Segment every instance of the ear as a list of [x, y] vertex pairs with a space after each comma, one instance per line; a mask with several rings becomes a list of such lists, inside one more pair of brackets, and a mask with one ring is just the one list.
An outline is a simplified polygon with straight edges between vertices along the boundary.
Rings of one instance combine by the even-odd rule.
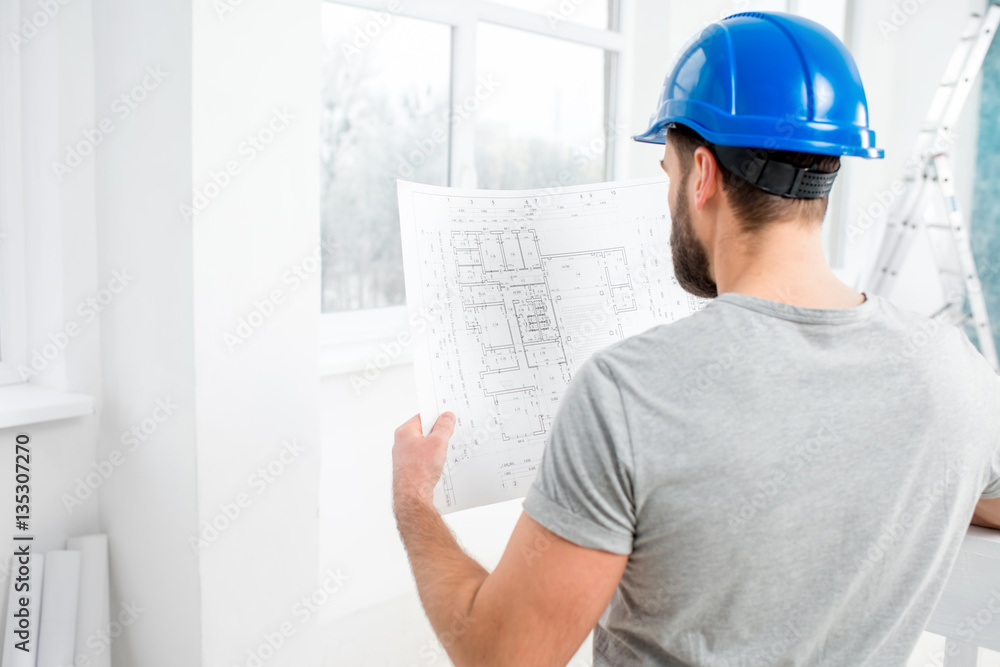
[[695, 151], [693, 158], [693, 167], [695, 187], [694, 205], [699, 210], [703, 209], [707, 201], [719, 191], [720, 185], [719, 180], [721, 176], [721, 171], [712, 152], [704, 146], [700, 146]]

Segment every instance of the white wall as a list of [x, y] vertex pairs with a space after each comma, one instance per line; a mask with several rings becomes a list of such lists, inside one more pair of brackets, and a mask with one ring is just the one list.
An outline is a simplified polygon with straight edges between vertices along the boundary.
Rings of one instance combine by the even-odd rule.
[[[846, 160], [846, 193], [843, 223], [867, 230], [866, 234], [847, 240], [846, 266], [849, 277], [855, 275], [863, 259], [866, 244], [872, 243], [879, 230], [877, 225], [866, 226], [859, 216], [901, 176], [903, 163], [910, 158], [916, 138], [936, 87], [971, 12], [984, 8], [983, 0], [957, 0], [947, 3], [921, 2], [917, 11], [895, 25], [892, 21], [894, 3], [889, 0], [873, 0], [857, 3], [854, 27], [854, 51], [868, 95], [871, 126], [875, 129], [878, 144], [886, 149], [886, 158], [880, 161]], [[979, 88], [977, 83], [954, 130], [957, 139], [953, 152], [958, 201], [961, 208], [970, 215], [974, 182], [978, 122]], [[928, 246], [918, 241], [900, 277], [900, 287], [890, 296], [903, 306], [928, 313], [936, 309], [940, 292]]]
[[[319, 664], [320, 646], [301, 599], [319, 607], [331, 595], [317, 586], [327, 580], [318, 563], [319, 414], [318, 407], [318, 198], [319, 1], [261, 3], [220, 13], [217, 5], [94, 0], [98, 117], [113, 111], [115, 100], [142, 82], [152, 67], [160, 79], [96, 151], [97, 183], [98, 276], [124, 266], [136, 277], [104, 316], [101, 341], [103, 380], [99, 459], [122, 447], [121, 432], [155, 414], [158, 399], [177, 405], [145, 443], [127, 458], [100, 490], [101, 527], [111, 535], [112, 601], [135, 599], [144, 610], [137, 622], [113, 644], [115, 664], [145, 666], [247, 664], [257, 658], [278, 665]], [[264, 299], [275, 300], [258, 322], [251, 314]], [[255, 322], [246, 340], [237, 328], [241, 319]], [[195, 204], [200, 213], [187, 220], [180, 207]], [[207, 205], [194, 198], [194, 192], [209, 195]]]
[[[192, 178], [191, 121], [191, 6], [150, 0], [94, 0], [97, 115], [113, 117], [117, 126], [94, 153], [97, 181], [98, 276], [109, 276], [113, 270], [127, 268], [136, 278], [104, 313], [101, 331], [102, 380], [99, 459], [106, 459], [113, 449], [123, 450], [120, 434], [153, 415], [157, 400], [169, 399], [179, 407], [122, 464], [100, 490], [101, 529], [109, 534], [113, 614], [119, 602], [135, 600], [145, 611], [112, 645], [115, 665], [154, 667], [200, 664], [201, 616], [197, 558], [185, 540], [196, 530], [195, 393], [193, 361], [193, 267], [191, 229], [178, 221], [176, 203], [189, 196]], [[142, 83], [147, 67], [160, 68], [168, 76], [123, 118], [112, 110], [116, 100]]]
[[[319, 609], [341, 595], [340, 581], [329, 581], [330, 594], [317, 586], [329, 579], [326, 569], [350, 576], [339, 561], [318, 565], [319, 414], [319, 179], [320, 7], [317, 0], [283, 0], [279, 2], [245, 3], [222, 15], [212, 3], [197, 3], [193, 16], [191, 139], [194, 188], [211, 200], [193, 221], [194, 356], [199, 525], [217, 520], [245, 498], [237, 519], [201, 552], [203, 665], [248, 664], [251, 653], [268, 658], [265, 636], [284, 645], [265, 664], [318, 665], [321, 644], [313, 639], [318, 615], [297, 603], [310, 595]], [[253, 326], [252, 334], [244, 339], [238, 324], [242, 318]], [[240, 169], [228, 179], [218, 176], [232, 162]], [[175, 225], [180, 225], [176, 202], [172, 211]], [[212, 182], [223, 184], [213, 199]]]
[[[80, 126], [93, 121], [93, 63], [90, 54], [90, 0], [83, 0], [65, 8], [63, 15], [20, 46], [21, 96], [21, 176], [23, 189], [25, 234], [31, 250], [24, 267], [29, 309], [26, 325], [26, 342], [29, 356], [50, 342], [49, 335], [62, 330], [67, 322], [79, 320], [76, 309], [81, 300], [96, 294], [98, 283], [94, 227], [93, 164], [82, 165], [72, 181], [61, 187], [49, 166], [67, 143], [76, 138]], [[62, 494], [73, 494], [79, 479], [92, 472], [97, 450], [98, 417], [89, 416], [0, 430], [0, 440], [9, 454], [0, 463], [0, 493], [5, 498], [14, 498], [14, 435], [25, 432], [31, 436], [31, 532], [35, 538], [32, 547], [35, 553], [65, 548], [65, 537], [99, 531], [99, 505], [95, 495], [67, 510]], [[99, 321], [84, 327], [31, 381], [37, 385], [95, 395], [99, 388]], [[14, 10], [37, 9], [25, 1], [16, 8], [4, 2], [3, 16], [14, 16]], [[8, 587], [8, 565], [5, 558], [0, 559], [0, 586]], [[12, 524], [4, 532], [6, 545], [12, 545]], [[10, 45], [5, 43], [3, 58], [11, 57]], [[13, 67], [4, 67], [5, 75], [17, 70]], [[8, 40], [8, 26], [4, 25], [4, 40]], [[9, 553], [14, 547], [6, 546], [2, 552]]]

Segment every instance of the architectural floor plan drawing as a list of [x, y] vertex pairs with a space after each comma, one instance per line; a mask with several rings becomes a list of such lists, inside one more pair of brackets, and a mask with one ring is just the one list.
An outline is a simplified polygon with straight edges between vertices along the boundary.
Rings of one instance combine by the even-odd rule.
[[460, 190], [398, 181], [398, 187], [406, 289], [421, 417], [425, 434], [442, 411], [450, 410], [458, 416], [442, 478], [435, 490], [435, 504], [444, 513], [524, 496], [535, 475], [560, 398], [577, 368], [595, 351], [654, 326], [687, 316], [705, 303], [681, 290], [673, 276], [669, 243], [670, 227], [666, 181], [659, 179], [526, 191]]

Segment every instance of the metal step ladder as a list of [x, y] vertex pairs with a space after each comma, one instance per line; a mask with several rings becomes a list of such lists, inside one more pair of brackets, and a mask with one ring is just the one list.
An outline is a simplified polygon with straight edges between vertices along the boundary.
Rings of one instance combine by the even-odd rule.
[[[963, 213], [957, 204], [950, 154], [954, 141], [952, 130], [969, 95], [1000, 22], [1000, 5], [990, 4], [984, 15], [976, 13], [971, 16], [952, 55], [919, 134], [913, 154], [904, 167], [903, 190], [890, 204], [885, 230], [875, 264], [865, 283], [873, 293], [890, 295], [896, 284], [900, 270], [918, 234], [926, 234], [930, 231], [947, 232], [957, 265], [952, 270], [937, 261], [938, 272], [947, 304], [934, 315], [958, 325], [972, 324], [976, 332], [980, 351], [996, 371], [1000, 372], [1000, 367], [981, 284], [971, 249], [967, 225]], [[928, 206], [928, 197], [937, 192], [944, 204], [944, 220]]]

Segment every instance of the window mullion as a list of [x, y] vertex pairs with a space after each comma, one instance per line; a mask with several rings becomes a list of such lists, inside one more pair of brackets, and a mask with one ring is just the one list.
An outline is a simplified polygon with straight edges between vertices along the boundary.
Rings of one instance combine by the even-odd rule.
[[479, 20], [506, 27], [567, 41], [600, 48], [610, 51], [618, 52], [624, 49], [626, 45], [621, 33], [612, 30], [595, 28], [573, 22], [571, 18], [556, 20], [550, 15], [531, 12], [490, 1], [484, 0], [478, 4], [480, 11]]
[[452, 36], [452, 94], [450, 112], [451, 149], [450, 164], [450, 183], [453, 187], [468, 188], [475, 188], [477, 181], [475, 166], [475, 110], [481, 101], [476, 97], [476, 35], [477, 13], [467, 11], [453, 27]]
[[[633, 70], [632, 50], [627, 46], [619, 52], [614, 54], [608, 52], [608, 57], [612, 61], [614, 69], [610, 74], [609, 86], [607, 90], [608, 112], [606, 116], [607, 150], [608, 161], [607, 178], [613, 180], [626, 177], [623, 171], [626, 160], [626, 149], [630, 136], [628, 121], [630, 117], [631, 77], [627, 74]], [[621, 34], [627, 45], [632, 43], [632, 23], [633, 0], [611, 0], [611, 28]]]

